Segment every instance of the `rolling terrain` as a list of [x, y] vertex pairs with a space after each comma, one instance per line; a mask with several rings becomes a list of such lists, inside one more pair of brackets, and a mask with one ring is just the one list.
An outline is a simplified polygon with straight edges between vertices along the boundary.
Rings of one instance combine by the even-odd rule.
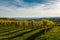
[[33, 21], [35, 20], [30, 21], [22, 20], [24, 21], [20, 20], [15, 20], [5, 19], [1, 19], [0, 22], [0, 40], [60, 40], [60, 26], [57, 26], [53, 21], [42, 19], [44, 20], [38, 21]]

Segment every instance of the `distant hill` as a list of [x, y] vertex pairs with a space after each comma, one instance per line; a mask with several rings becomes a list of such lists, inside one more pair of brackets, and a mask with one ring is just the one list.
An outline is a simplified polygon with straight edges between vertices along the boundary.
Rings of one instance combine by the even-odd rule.
[[15, 18], [0, 18], [1, 21], [1, 19], [6, 20], [34, 20], [39, 21], [37, 20], [47, 19], [52, 21], [57, 22], [59, 23], [60, 21], [60, 17], [49, 17], [37, 18], [38, 17], [34, 18], [21, 18], [17, 17]]

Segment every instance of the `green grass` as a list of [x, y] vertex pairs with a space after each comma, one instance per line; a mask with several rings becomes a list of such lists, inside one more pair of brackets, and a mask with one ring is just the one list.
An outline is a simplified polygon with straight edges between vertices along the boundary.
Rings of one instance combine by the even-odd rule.
[[[20, 29], [8, 32], [0, 33], [0, 40], [60, 40], [60, 27], [56, 26], [58, 27], [48, 28], [47, 29], [47, 30], [45, 28], [37, 29], [30, 29], [20, 30]], [[46, 30], [46, 32], [44, 31]]]
[[17, 30], [16, 30], [8, 32], [3, 32], [5, 33], [1, 32], [0, 35], [0, 36], [7, 35], [8, 35], [12, 33], [14, 33], [20, 31], [24, 31], [20, 29], [19, 29]]
[[19, 36], [13, 39], [14, 40], [26, 40], [27, 38], [40, 31], [42, 29], [39, 29], [35, 30], [31, 32], [25, 34], [21, 36]]
[[16, 36], [17, 35], [24, 34], [22, 33], [28, 32], [33, 30], [31, 29], [28, 30], [20, 31], [15, 32], [10, 34], [10, 33], [7, 35], [0, 36], [0, 39], [4, 39], [7, 38], [8, 39]]
[[0, 19], [0, 40], [60, 40], [60, 27], [57, 26], [58, 27], [55, 27], [56, 25], [55, 22], [47, 20], [38, 21], [30, 20], [32, 21], [24, 20], [14, 20], [4, 19]]
[[49, 29], [45, 32], [46, 29], [45, 28], [39, 29], [32, 29], [20, 30], [10, 31], [12, 32], [6, 33], [4, 34], [3, 32], [2, 36], [0, 33], [0, 40], [60, 40], [60, 27], [54, 27], [51, 29], [52, 28], [47, 28]]
[[37, 40], [60, 40], [60, 27], [54, 27], [54, 28], [44, 34], [41, 35], [34, 39]]

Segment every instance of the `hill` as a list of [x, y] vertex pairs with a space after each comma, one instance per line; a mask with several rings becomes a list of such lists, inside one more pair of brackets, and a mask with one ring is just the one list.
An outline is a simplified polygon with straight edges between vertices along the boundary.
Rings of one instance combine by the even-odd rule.
[[[60, 31], [60, 26], [57, 25], [55, 21], [50, 20], [43, 18], [45, 19], [40, 20], [36, 21], [38, 20], [29, 20], [31, 21], [27, 20], [21, 20], [13, 19], [5, 18], [1, 18], [0, 21], [0, 40], [60, 40], [60, 33], [59, 29]], [[59, 23], [58, 22], [58, 24], [59, 24]]]
[[60, 40], [60, 27], [55, 27], [53, 28], [44, 34], [41, 35], [35, 38], [35, 40]]

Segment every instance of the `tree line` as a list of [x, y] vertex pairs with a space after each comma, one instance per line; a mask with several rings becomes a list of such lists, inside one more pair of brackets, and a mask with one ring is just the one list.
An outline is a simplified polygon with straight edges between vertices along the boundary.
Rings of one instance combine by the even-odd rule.
[[5, 27], [10, 28], [8, 27], [16, 28], [25, 29], [29, 29], [30, 27], [30, 29], [43, 28], [54, 27], [55, 26], [55, 22], [49, 20], [43, 19], [39, 21], [33, 20], [30, 21], [26, 20], [14, 21], [9, 21], [11, 22], [8, 21], [4, 22], [0, 22], [0, 27]]

